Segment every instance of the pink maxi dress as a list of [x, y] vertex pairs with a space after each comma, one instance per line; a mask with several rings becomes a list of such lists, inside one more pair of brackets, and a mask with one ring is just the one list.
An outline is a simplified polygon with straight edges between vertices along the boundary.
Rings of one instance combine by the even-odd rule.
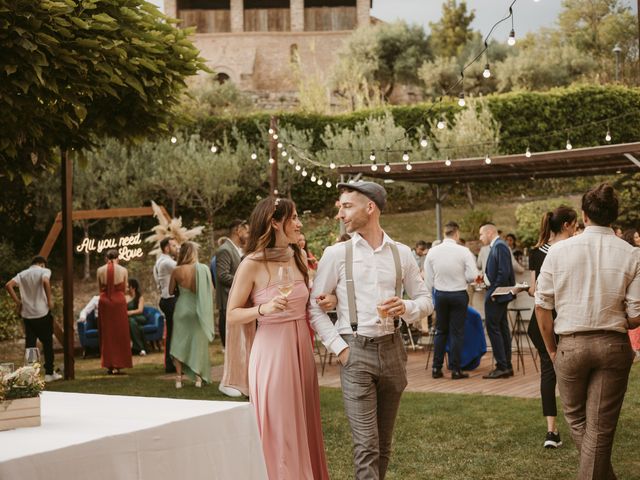
[[[303, 281], [296, 281], [289, 297], [286, 311], [260, 317], [249, 360], [249, 383], [250, 399], [255, 408], [269, 480], [322, 480], [329, 479], [326, 461], [320, 416], [319, 391], [315, 362], [306, 319], [306, 311], [309, 292]], [[254, 305], [266, 303], [279, 294], [276, 284], [252, 293]]]

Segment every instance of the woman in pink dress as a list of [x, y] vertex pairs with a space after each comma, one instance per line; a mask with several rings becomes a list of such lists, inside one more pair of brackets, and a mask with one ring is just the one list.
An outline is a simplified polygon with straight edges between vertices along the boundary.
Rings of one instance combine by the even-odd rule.
[[[294, 204], [291, 200], [267, 198], [258, 203], [250, 218], [250, 235], [246, 249], [247, 255], [237, 270], [230, 293], [227, 310], [227, 323], [233, 329], [242, 326], [249, 341], [246, 345], [250, 351], [248, 369], [248, 392], [256, 413], [268, 475], [271, 480], [323, 480], [329, 478], [326, 463], [319, 408], [319, 390], [309, 325], [306, 312], [309, 298], [307, 261], [297, 243], [301, 225]], [[227, 342], [227, 350], [240, 349], [240, 344]], [[228, 351], [226, 361], [232, 361], [236, 354]], [[242, 386], [230, 381], [230, 385], [242, 390]], [[282, 271], [289, 271], [292, 278], [286, 278]], [[259, 328], [255, 330], [256, 318]]]

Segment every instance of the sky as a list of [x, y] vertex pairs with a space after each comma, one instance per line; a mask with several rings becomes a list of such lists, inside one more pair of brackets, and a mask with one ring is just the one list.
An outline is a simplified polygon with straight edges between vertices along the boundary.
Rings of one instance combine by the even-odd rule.
[[[443, 0], [373, 0], [372, 15], [384, 21], [390, 21], [401, 19], [411, 23], [417, 23], [423, 25], [428, 32], [428, 23], [437, 21], [441, 18]], [[517, 0], [513, 8], [514, 14], [514, 27], [517, 37], [531, 31], [536, 31], [543, 26], [554, 27], [558, 15], [561, 10], [561, 0]], [[475, 11], [475, 19], [471, 27], [486, 35], [494, 23], [508, 14], [508, 7], [513, 0], [467, 0], [467, 9]], [[507, 37], [511, 28], [510, 20], [501, 24], [494, 33], [494, 38]], [[164, 0], [149, 0], [154, 4], [162, 6]], [[636, 1], [624, 0], [625, 4], [630, 4], [635, 7]]]

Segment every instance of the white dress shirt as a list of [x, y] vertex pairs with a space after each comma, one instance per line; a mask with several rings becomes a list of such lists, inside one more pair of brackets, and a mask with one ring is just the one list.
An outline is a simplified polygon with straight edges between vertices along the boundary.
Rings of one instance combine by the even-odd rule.
[[87, 317], [90, 313], [95, 311], [95, 318], [97, 319], [99, 314], [98, 309], [100, 296], [95, 294], [91, 299], [84, 307], [79, 314], [79, 321], [86, 322]]
[[469, 249], [459, 244], [452, 238], [445, 238], [441, 244], [429, 250], [425, 260], [425, 283], [430, 292], [434, 288], [439, 291], [449, 292], [462, 291], [466, 291], [468, 284], [474, 281], [478, 275], [474, 257]]
[[535, 303], [545, 309], [558, 311], [554, 324], [555, 333], [560, 335], [586, 331], [605, 330], [626, 332], [628, 327], [627, 317], [635, 317], [640, 315], [640, 248], [633, 247], [623, 240], [616, 237], [612, 229], [607, 227], [588, 226], [582, 234], [554, 244], [550, 248], [541, 268], [535, 294]]
[[[410, 249], [405, 245], [395, 242], [385, 233], [381, 247], [374, 249], [357, 233], [352, 236], [353, 248], [353, 273], [358, 321], [358, 334], [369, 337], [376, 337], [389, 333], [383, 325], [378, 325], [378, 317], [376, 306], [380, 300], [395, 296], [396, 270], [390, 243], [396, 243], [399, 251], [404, 288], [412, 300], [404, 300], [406, 311], [402, 317], [408, 323], [414, 323], [433, 312], [431, 293], [426, 288]], [[311, 296], [311, 324], [329, 350], [337, 355], [348, 345], [339, 335], [353, 334], [350, 322], [346, 284], [345, 263], [345, 243], [339, 243], [326, 248], [319, 262]], [[339, 302], [336, 307], [338, 319], [334, 326], [327, 314], [317, 305], [315, 298], [320, 294], [334, 292]]]
[[169, 292], [170, 277], [177, 264], [175, 260], [170, 256], [163, 253], [157, 259], [153, 272], [156, 283], [161, 293], [161, 298], [165, 299], [173, 297], [173, 294]]
[[31, 319], [41, 318], [49, 313], [49, 307], [43, 282], [45, 278], [50, 279], [51, 275], [51, 270], [37, 265], [33, 265], [17, 274], [13, 279], [18, 285], [21, 299], [21, 312], [20, 314], [22, 318]]

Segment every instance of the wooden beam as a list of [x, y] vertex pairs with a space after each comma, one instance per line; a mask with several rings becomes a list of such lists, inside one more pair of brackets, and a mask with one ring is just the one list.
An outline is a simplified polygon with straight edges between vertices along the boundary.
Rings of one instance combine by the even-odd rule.
[[73, 236], [72, 209], [73, 161], [64, 148], [61, 152], [61, 160], [62, 166], [61, 170], [62, 222], [62, 231], [64, 244], [63, 255], [63, 333], [64, 367], [64, 379], [69, 380], [75, 379], [74, 350], [74, 345], [73, 280]]

